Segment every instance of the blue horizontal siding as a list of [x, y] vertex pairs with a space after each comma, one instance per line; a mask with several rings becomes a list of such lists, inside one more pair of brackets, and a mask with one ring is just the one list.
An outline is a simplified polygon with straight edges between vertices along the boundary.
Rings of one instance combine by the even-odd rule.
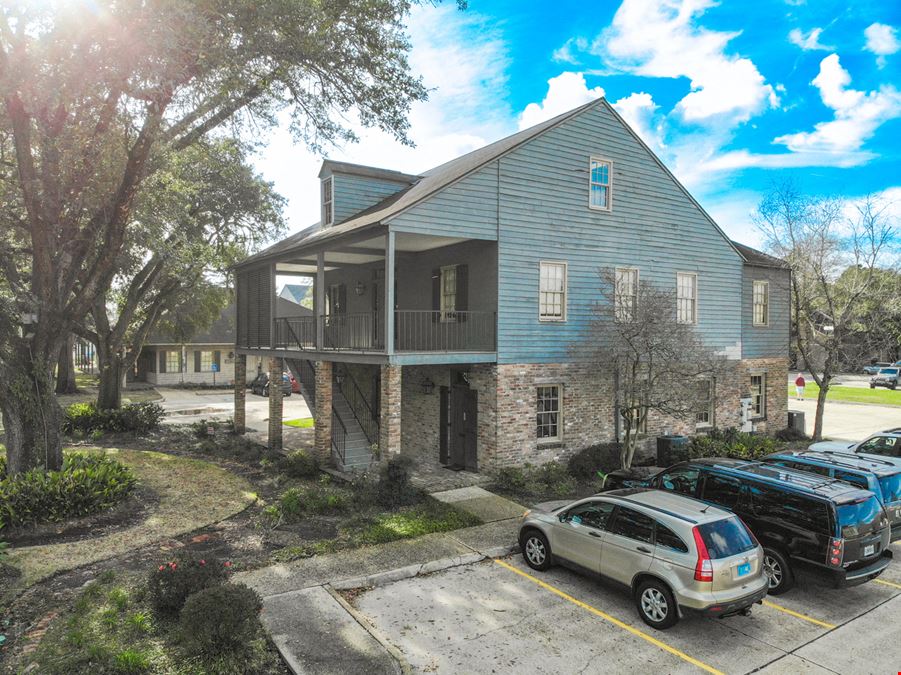
[[339, 223], [349, 218], [355, 214], [378, 203], [408, 186], [403, 183], [385, 180], [371, 177], [337, 173], [333, 173], [333, 183], [335, 223]]
[[433, 195], [387, 222], [393, 231], [490, 240], [497, 240], [497, 194], [498, 187], [497, 162], [492, 162], [479, 170]]
[[[582, 338], [592, 314], [591, 309], [600, 296], [599, 268], [631, 265], [639, 268], [641, 279], [674, 289], [677, 270], [698, 273], [699, 329], [707, 342], [737, 358], [741, 352], [741, 313], [742, 260], [736, 251], [638, 141], [623, 126], [607, 108], [596, 105], [499, 159], [498, 231], [499, 295], [498, 362], [505, 363], [566, 361], [570, 345]], [[560, 260], [568, 262], [568, 307], [566, 323], [543, 323], [538, 320], [539, 261]], [[588, 162], [592, 155], [613, 161], [612, 212], [595, 211], [588, 208]]]
[[[791, 279], [789, 271], [771, 268], [746, 265], [743, 271], [742, 306], [742, 358], [787, 357], [789, 353], [790, 331], [790, 287]], [[769, 281], [769, 309], [768, 326], [753, 326], [753, 284], [754, 280]]]

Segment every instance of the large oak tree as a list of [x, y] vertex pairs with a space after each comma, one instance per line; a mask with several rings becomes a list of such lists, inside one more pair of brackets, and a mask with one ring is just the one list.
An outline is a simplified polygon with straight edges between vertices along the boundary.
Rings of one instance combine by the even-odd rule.
[[0, 275], [0, 405], [5, 429], [9, 471], [61, 467], [60, 410], [54, 398], [52, 370], [65, 339], [111, 286], [132, 226], [135, 206], [146, 180], [164, 165], [167, 155], [184, 151], [212, 135], [240, 137], [248, 129], [273, 123], [278, 112], [288, 110], [294, 134], [313, 148], [354, 138], [344, 112], [405, 142], [409, 104], [427, 96], [422, 83], [410, 73], [403, 23], [411, 4], [403, 0], [199, 0], [100, 0], [51, 3], [0, 0]]

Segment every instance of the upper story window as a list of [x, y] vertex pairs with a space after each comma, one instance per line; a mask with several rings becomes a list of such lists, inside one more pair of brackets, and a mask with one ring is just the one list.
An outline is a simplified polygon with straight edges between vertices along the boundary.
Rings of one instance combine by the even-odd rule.
[[758, 326], [764, 326], [768, 325], [768, 313], [769, 295], [768, 291], [769, 285], [767, 281], [754, 280], [753, 285], [753, 325]]
[[589, 207], [593, 209], [602, 210], [611, 210], [611, 189], [612, 167], [611, 162], [597, 158], [591, 156], [590, 161], [590, 184]]
[[333, 212], [333, 177], [324, 178], [321, 184], [322, 200], [322, 218], [323, 226], [328, 226], [333, 224], [334, 215]]
[[540, 267], [539, 319], [543, 321], [565, 321], [566, 317], [567, 266], [565, 262], [551, 262], [541, 261]]
[[638, 301], [639, 273], [638, 268], [615, 268], [614, 306], [616, 321], [628, 322], [633, 320]]
[[693, 273], [685, 273], [679, 272], [677, 275], [677, 319], [679, 323], [693, 324], [697, 322], [697, 274]]
[[440, 303], [441, 321], [448, 322], [456, 321], [457, 317], [456, 313], [457, 309], [457, 265], [448, 266], [442, 267], [440, 271]]

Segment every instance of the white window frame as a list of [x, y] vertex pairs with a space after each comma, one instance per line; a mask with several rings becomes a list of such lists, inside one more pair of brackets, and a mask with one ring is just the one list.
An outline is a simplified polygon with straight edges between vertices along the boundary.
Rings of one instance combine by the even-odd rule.
[[[539, 295], [538, 299], [539, 313], [539, 321], [544, 322], [565, 322], [567, 318], [568, 284], [568, 263], [565, 261], [543, 260], [539, 262]], [[544, 290], [542, 287], [543, 277], [542, 272], [546, 268], [562, 268], [563, 282], [563, 291]], [[542, 301], [545, 293], [556, 295], [560, 295], [561, 314], [548, 314], [543, 310], [549, 304]], [[549, 303], [552, 305], [556, 303]]]
[[321, 181], [321, 196], [322, 218], [324, 227], [331, 226], [334, 222], [334, 191], [333, 176], [329, 176]]
[[[589, 184], [588, 205], [591, 210], [610, 212], [612, 209], [612, 182], [613, 173], [612, 166], [613, 164], [611, 160], [592, 155], [589, 159]], [[606, 188], [606, 206], [596, 205], [592, 203], [592, 189], [595, 184]], [[595, 182], [592, 175], [593, 164], [605, 164], [607, 167], [607, 183]]]
[[[449, 265], [440, 268], [439, 281], [439, 298], [440, 320], [445, 323], [457, 322], [456, 308], [457, 298], [457, 265]], [[452, 292], [447, 292], [447, 287], [448, 279], [451, 278], [451, 272], [453, 281], [452, 288]]]
[[[769, 282], [766, 280], [754, 280], [752, 284], [752, 322], [754, 326], [764, 327], [769, 325]], [[758, 304], [758, 288], [762, 288], [763, 298], [763, 302]], [[763, 316], [761, 321], [758, 320], [758, 308], [762, 303], [762, 310]]]
[[[614, 271], [614, 317], [617, 322], [628, 322], [634, 320], [634, 313], [638, 304], [640, 277], [640, 270], [636, 267], [616, 267]], [[625, 293], [621, 292], [621, 282], [623, 273], [635, 274], [632, 283], [632, 292], [629, 296]], [[621, 302], [621, 298], [631, 297], [631, 305], [629, 315], [625, 315]]]
[[182, 371], [181, 354], [181, 350], [165, 350], [166, 373], [179, 373]]
[[[563, 385], [556, 383], [542, 383], [536, 385], [535, 392], [536, 400], [536, 437], [539, 444], [552, 443], [558, 443], [562, 441], [563, 437]], [[557, 410], [538, 410], [538, 403], [541, 399], [541, 389], [554, 388], [557, 390]], [[556, 436], [541, 436], [539, 433], [540, 428], [548, 423], [543, 424], [540, 420], [540, 415], [553, 415], [556, 414]]]
[[200, 351], [200, 372], [212, 372], [213, 358], [214, 354], [213, 351], [201, 350], [197, 350]]
[[[696, 325], [698, 322], [698, 309], [699, 305], [698, 298], [699, 293], [698, 288], [698, 274], [695, 272], [676, 272], [676, 282], [677, 322], [689, 325]], [[680, 281], [682, 277], [690, 277], [692, 281], [693, 296], [692, 301], [692, 320], [689, 321], [683, 320], [681, 308], [682, 300], [688, 300], [680, 295], [682, 287]]]
[[701, 429], [711, 428], [715, 426], [715, 407], [716, 395], [715, 390], [716, 384], [714, 378], [700, 378], [699, 383], [707, 383], [708, 389], [707, 410], [699, 410], [696, 414], [696, 428]]
[[[750, 413], [753, 419], [762, 419], [766, 417], [767, 409], [767, 376], [765, 372], [750, 373], [750, 388], [752, 401]], [[760, 384], [759, 389], [755, 389], [754, 382], [754, 378], [760, 378]]]

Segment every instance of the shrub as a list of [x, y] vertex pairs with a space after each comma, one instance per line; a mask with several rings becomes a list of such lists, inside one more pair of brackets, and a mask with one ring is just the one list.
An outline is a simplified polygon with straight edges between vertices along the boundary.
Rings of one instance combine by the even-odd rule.
[[811, 439], [809, 436], [793, 427], [789, 427], [784, 429], [780, 430], [775, 433], [775, 438], [780, 441], [787, 442], [797, 442], [810, 441]]
[[18, 526], [40, 522], [58, 522], [71, 518], [89, 515], [116, 504], [131, 492], [137, 481], [130, 469], [114, 459], [98, 454], [71, 453], [66, 456], [61, 471], [46, 471], [35, 470], [0, 479], [0, 526]]
[[0, 479], [4, 478], [6, 474], [6, 469], [7, 463], [5, 455], [0, 455]]
[[347, 508], [349, 500], [347, 495], [344, 491], [326, 486], [315, 486], [305, 490], [300, 488], [290, 488], [282, 494], [274, 510], [267, 512], [267, 517], [274, 519], [280, 518], [288, 522], [297, 521], [306, 513], [322, 514], [340, 512]]
[[220, 585], [226, 581], [231, 563], [212, 558], [202, 558], [184, 555], [160, 565], [149, 574], [148, 591], [151, 603], [157, 612], [162, 615], [175, 615], [181, 610], [189, 596], [202, 590]]
[[564, 498], [572, 496], [578, 486], [576, 481], [567, 468], [558, 462], [549, 462], [539, 466], [534, 466], [527, 464], [522, 467], [505, 467], [496, 471], [494, 477], [494, 484], [498, 489], [528, 498]]
[[390, 508], [413, 503], [418, 500], [420, 494], [410, 485], [408, 472], [409, 458], [396, 458], [388, 461], [381, 471], [378, 486], [378, 501], [382, 506]]
[[148, 656], [140, 651], [132, 649], [127, 649], [118, 653], [115, 658], [116, 672], [125, 673], [142, 673], [148, 670], [151, 664]]
[[303, 450], [298, 450], [289, 454], [282, 459], [279, 464], [279, 468], [283, 473], [292, 478], [303, 478], [316, 476], [319, 472], [319, 465], [317, 459]]
[[125, 405], [118, 409], [100, 410], [92, 403], [76, 403], [66, 407], [63, 424], [63, 430], [67, 433], [79, 432], [93, 434], [97, 432], [129, 432], [144, 433], [158, 427], [165, 414], [164, 409], [156, 403], [145, 402]]
[[771, 437], [743, 432], [731, 428], [722, 430], [715, 429], [705, 436], [698, 436], [692, 439], [689, 448], [689, 456], [693, 458], [704, 457], [726, 457], [753, 460], [775, 452], [781, 449], [781, 442]]
[[605, 443], [587, 447], [573, 455], [568, 461], [567, 468], [569, 474], [579, 479], [595, 479], [599, 471], [605, 474], [620, 468], [620, 445], [616, 443]]
[[262, 606], [261, 598], [254, 590], [242, 584], [224, 584], [204, 589], [191, 595], [185, 603], [180, 615], [180, 627], [184, 642], [189, 652], [199, 656], [216, 656], [220, 654], [246, 651], [259, 630], [258, 616]]

